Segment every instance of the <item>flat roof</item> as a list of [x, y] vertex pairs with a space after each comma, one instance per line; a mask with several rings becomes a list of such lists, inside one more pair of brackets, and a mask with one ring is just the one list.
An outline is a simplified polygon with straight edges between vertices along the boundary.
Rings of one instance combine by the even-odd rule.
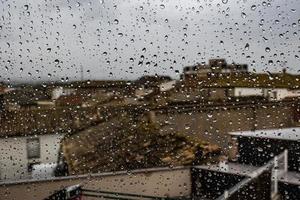
[[271, 129], [261, 130], [249, 131], [245, 131], [229, 132], [229, 135], [234, 136], [251, 137], [262, 138], [273, 139], [286, 140], [290, 140], [295, 141], [300, 139], [300, 127], [290, 127], [292, 128], [287, 128]]
[[238, 163], [230, 162], [221, 162], [217, 164], [207, 165], [194, 166], [194, 168], [199, 169], [206, 170], [223, 173], [236, 175], [248, 177], [252, 177], [253, 176], [253, 172], [260, 168], [256, 166], [242, 164]]

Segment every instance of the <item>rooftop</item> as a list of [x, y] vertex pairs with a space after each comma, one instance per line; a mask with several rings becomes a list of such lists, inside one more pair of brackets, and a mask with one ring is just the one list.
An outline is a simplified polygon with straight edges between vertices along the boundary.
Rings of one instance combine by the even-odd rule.
[[293, 127], [291, 128], [273, 129], [260, 130], [250, 131], [245, 131], [231, 132], [228, 134], [232, 136], [251, 137], [260, 138], [273, 139], [286, 140], [290, 140], [295, 141], [300, 139], [300, 128], [298, 127]]
[[[116, 171], [124, 169], [131, 170], [135, 169], [168, 166], [190, 165], [195, 162], [204, 162], [208, 160], [217, 159], [220, 150], [218, 146], [210, 144], [201, 140], [191, 139], [179, 133], [160, 133], [160, 125], [152, 123], [138, 122], [133, 121], [130, 116], [124, 115], [112, 119], [108, 122], [104, 122], [96, 126], [87, 129], [65, 138], [62, 144], [63, 153], [68, 164], [68, 169], [71, 174], [75, 174], [94, 173], [108, 171]], [[107, 155], [102, 153], [107, 151]]]

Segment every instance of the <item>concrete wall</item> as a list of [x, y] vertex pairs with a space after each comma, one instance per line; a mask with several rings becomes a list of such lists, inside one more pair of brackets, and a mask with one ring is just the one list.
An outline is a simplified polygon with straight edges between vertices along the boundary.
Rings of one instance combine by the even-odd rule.
[[234, 89], [234, 95], [235, 97], [242, 96], [263, 96], [263, 89], [261, 88], [243, 88], [237, 87], [235, 88]]
[[56, 88], [54, 88], [51, 93], [51, 98], [54, 100], [58, 99], [59, 97], [64, 96], [70, 95], [75, 92], [75, 89], [70, 88], [58, 87]]
[[175, 87], [176, 81], [177, 80], [173, 80], [165, 83], [163, 83], [159, 85], [159, 90], [162, 92], [167, 91]]
[[64, 134], [52, 134], [50, 135], [43, 135], [37, 136], [40, 140], [40, 159], [32, 159], [28, 160], [27, 155], [27, 139], [31, 137], [20, 137], [0, 138], [0, 182], [6, 180], [28, 179], [31, 175], [28, 171], [28, 165], [30, 162], [34, 162], [47, 163], [56, 162], [58, 158], [58, 154], [60, 146], [60, 142]]
[[260, 129], [264, 129], [284, 127], [290, 127], [294, 125], [293, 118], [293, 108], [290, 106], [281, 105], [277, 106], [261, 106], [263, 105], [255, 107], [236, 107], [230, 108], [222, 107], [214, 109], [202, 109], [198, 110], [193, 108], [182, 111], [181, 112], [179, 107], [177, 110], [161, 112], [156, 112], [156, 121], [164, 125], [162, 132], [176, 131], [180, 133], [183, 133], [189, 136], [199, 138], [219, 145], [227, 150], [229, 138], [227, 133], [234, 131], [238, 131]]
[[207, 88], [206, 90], [210, 91], [207, 93], [209, 94], [208, 99], [213, 100], [218, 100], [227, 99], [230, 95], [231, 97], [233, 92], [231, 88]]
[[168, 196], [172, 197], [187, 196], [191, 195], [191, 175], [190, 168], [179, 167], [172, 169], [168, 168], [143, 170], [137, 170], [130, 173], [124, 172], [110, 173], [90, 175], [74, 177], [58, 178], [45, 181], [31, 181], [7, 184], [0, 184], [0, 195], [3, 199], [10, 200], [41, 200], [50, 195], [56, 190], [59, 190], [68, 186], [78, 184], [82, 184], [84, 189], [100, 190], [104, 191], [119, 192], [156, 196]]
[[299, 97], [300, 95], [300, 90], [296, 90], [280, 89], [273, 89], [270, 91], [277, 91], [277, 100], [281, 100], [287, 97]]

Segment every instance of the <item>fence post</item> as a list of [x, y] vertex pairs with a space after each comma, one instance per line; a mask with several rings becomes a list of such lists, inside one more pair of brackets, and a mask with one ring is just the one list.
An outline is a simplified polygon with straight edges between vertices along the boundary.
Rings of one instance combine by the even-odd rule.
[[284, 151], [284, 172], [287, 172], [288, 170], [288, 151], [286, 148]]
[[225, 190], [224, 193], [224, 199], [228, 199], [229, 195], [228, 190]]
[[274, 196], [278, 194], [278, 158], [276, 155], [274, 158], [274, 176], [273, 174], [274, 182]]

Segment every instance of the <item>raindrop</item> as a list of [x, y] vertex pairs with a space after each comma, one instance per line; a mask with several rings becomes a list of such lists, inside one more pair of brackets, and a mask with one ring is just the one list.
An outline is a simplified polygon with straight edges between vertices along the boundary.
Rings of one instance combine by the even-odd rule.
[[222, 0], [223, 5], [224, 4], [227, 4], [228, 2], [228, 0]]
[[162, 3], [160, 6], [161, 9], [164, 9], [165, 7], [164, 3], [163, 5]]
[[245, 50], [249, 50], [250, 45], [248, 44], [250, 43], [246, 43], [245, 48]]
[[25, 6], [24, 4], [24, 9], [27, 10], [28, 10], [29, 6], [26, 4]]
[[114, 24], [119, 24], [119, 23], [118, 19], [115, 19], [114, 22]]
[[139, 61], [138, 65], [140, 68], [143, 64], [143, 61]]
[[242, 12], [241, 15], [242, 18], [246, 18], [247, 17], [246, 13]]
[[256, 10], [257, 6], [256, 5], [252, 5], [251, 8], [252, 11]]

